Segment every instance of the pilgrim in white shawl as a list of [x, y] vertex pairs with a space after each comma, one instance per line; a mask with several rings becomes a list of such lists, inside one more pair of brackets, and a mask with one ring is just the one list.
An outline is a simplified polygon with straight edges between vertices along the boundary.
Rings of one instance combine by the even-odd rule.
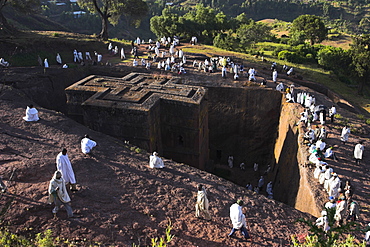
[[61, 152], [57, 155], [56, 162], [57, 166], [57, 170], [61, 171], [64, 180], [67, 185], [69, 183], [71, 186], [71, 191], [77, 191], [76, 187], [76, 183], [75, 176], [71, 163], [68, 157], [67, 150], [68, 149], [63, 148], [62, 152]]
[[50, 203], [50, 204], [54, 202], [55, 206], [52, 211], [55, 217], [61, 205], [63, 205], [67, 212], [68, 217], [70, 218], [74, 216], [73, 213], [70, 203], [71, 200], [69, 196], [66, 188], [64, 178], [63, 180], [61, 171], [56, 171], [50, 181], [48, 190], [49, 196], [48, 202]]
[[39, 120], [38, 113], [37, 109], [31, 104], [28, 107], [27, 105], [26, 112], [26, 116], [22, 118], [26, 121], [37, 121]]
[[153, 152], [153, 155], [150, 156], [150, 159], [149, 164], [150, 168], [164, 168], [164, 164], [163, 160], [159, 157], [158, 158], [158, 154], [157, 152]]
[[196, 213], [195, 217], [199, 218], [201, 213], [203, 214], [205, 219], [207, 220], [211, 220], [211, 218], [209, 210], [209, 202], [207, 197], [207, 193], [205, 187], [204, 188], [202, 184], [199, 184], [197, 187], [198, 191], [197, 195], [197, 199], [195, 207], [196, 209]]
[[88, 137], [87, 133], [81, 141], [81, 147], [82, 153], [87, 154], [91, 152], [92, 150], [97, 144], [95, 141], [91, 140], [89, 136]]

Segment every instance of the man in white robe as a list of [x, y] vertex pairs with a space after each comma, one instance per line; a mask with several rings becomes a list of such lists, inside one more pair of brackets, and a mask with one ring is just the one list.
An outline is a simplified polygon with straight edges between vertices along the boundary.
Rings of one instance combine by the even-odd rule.
[[360, 165], [360, 161], [362, 160], [363, 152], [364, 150], [363, 141], [361, 141], [357, 144], [356, 145], [354, 149], [354, 157], [356, 161], [356, 164], [359, 165]]
[[39, 120], [38, 113], [37, 109], [31, 104], [28, 107], [27, 105], [26, 112], [26, 116], [22, 118], [26, 121], [37, 121]]
[[0, 58], [0, 65], [4, 67], [8, 67], [9, 66], [9, 62], [5, 61], [5, 59], [4, 58]]
[[326, 231], [330, 230], [329, 222], [327, 217], [327, 213], [326, 210], [323, 210], [321, 213], [321, 217], [320, 217], [316, 220], [315, 225], [319, 227], [322, 227], [325, 232], [328, 232]]
[[266, 191], [269, 199], [273, 199], [273, 192], [272, 181], [271, 181], [267, 184]]
[[365, 234], [365, 238], [364, 238], [366, 242], [366, 245], [369, 246], [370, 246], [370, 222], [368, 225], [367, 232]]
[[103, 55], [99, 54], [97, 56], [97, 63], [101, 63], [102, 61], [102, 56]]
[[86, 61], [91, 61], [92, 59], [89, 51], [86, 51], [85, 54]]
[[79, 58], [77, 50], [74, 50], [73, 54], [74, 58], [74, 62], [77, 63], [75, 62], [80, 62], [79, 59]]
[[45, 68], [49, 68], [49, 65], [48, 60], [46, 57], [44, 61], [44, 66]]
[[152, 168], [164, 168], [164, 164], [163, 160], [159, 157], [158, 158], [158, 153], [156, 152], [152, 152], [154, 153], [150, 156], [149, 167]]
[[329, 189], [329, 196], [334, 196], [332, 197], [337, 198], [339, 195], [339, 189], [341, 184], [341, 180], [340, 179], [337, 175], [338, 174], [333, 174], [334, 179], [330, 182]]
[[261, 191], [264, 184], [264, 178], [265, 177], [261, 176], [258, 182], [258, 186]]
[[62, 64], [62, 60], [60, 55], [61, 54], [57, 53], [56, 60], [59, 66], [60, 65]]
[[292, 67], [288, 70], [287, 75], [289, 76], [293, 74], [293, 67]]
[[314, 171], [314, 177], [315, 179], [319, 179], [319, 176], [321, 172], [322, 167], [318, 164], [316, 164], [316, 167]]
[[329, 116], [331, 119], [331, 123], [335, 122], [334, 121], [334, 117], [336, 113], [336, 108], [333, 104], [332, 106], [329, 110]]
[[228, 166], [231, 168], [233, 168], [233, 163], [234, 157], [230, 155], [228, 158]]
[[80, 62], [83, 62], [83, 55], [81, 51], [79, 52], [78, 53], [78, 57]]
[[232, 237], [235, 232], [235, 231], [240, 230], [246, 240], [250, 238], [246, 226], [246, 221], [245, 216], [242, 211], [242, 207], [244, 203], [242, 200], [238, 200], [237, 202], [233, 204], [230, 208], [230, 217], [233, 227], [231, 231], [228, 235], [229, 238]]
[[50, 203], [50, 204], [54, 202], [55, 206], [52, 211], [55, 217], [61, 205], [63, 205], [67, 212], [68, 217], [70, 218], [74, 217], [72, 208], [70, 204], [71, 199], [70, 198], [68, 194], [68, 192], [66, 188], [64, 179], [62, 178], [62, 174], [60, 171], [56, 171], [53, 176], [53, 177], [50, 181], [48, 190], [49, 196], [48, 202]]
[[253, 167], [255, 172], [257, 172], [259, 168], [259, 164], [255, 163], [254, 162], [254, 167]]
[[326, 147], [326, 143], [321, 139], [319, 139], [316, 143], [316, 147], [320, 149], [320, 151], [324, 151], [325, 147]]
[[207, 193], [205, 187], [204, 188], [202, 184], [199, 184], [197, 187], [198, 191], [197, 195], [197, 199], [195, 207], [196, 209], [195, 217], [199, 218], [201, 213], [202, 215], [203, 213], [205, 219], [208, 221], [211, 220], [211, 216], [209, 210], [209, 202], [207, 197]]
[[276, 69], [274, 69], [272, 75], [273, 82], [276, 83], [277, 82], [277, 78], [278, 74]]
[[88, 135], [85, 135], [83, 139], [81, 141], [81, 147], [82, 153], [87, 154], [91, 152], [91, 151], [97, 144], [96, 142], [90, 139]]
[[284, 91], [284, 86], [282, 82], [281, 82], [276, 86], [276, 90], [282, 92]]
[[71, 191], [77, 191], [76, 184], [75, 175], [70, 161], [68, 157], [67, 150], [68, 149], [63, 148], [62, 152], [59, 153], [56, 158], [57, 170], [61, 171], [63, 177], [66, 184], [70, 184], [71, 186]]
[[348, 126], [344, 126], [341, 133], [341, 141], [344, 145], [348, 140], [350, 132], [350, 128]]
[[227, 72], [227, 70], [225, 66], [223, 66], [221, 71], [222, 73], [222, 78], [226, 78]]
[[321, 172], [319, 176], [319, 183], [323, 185], [325, 181], [325, 177], [326, 167], [322, 167]]

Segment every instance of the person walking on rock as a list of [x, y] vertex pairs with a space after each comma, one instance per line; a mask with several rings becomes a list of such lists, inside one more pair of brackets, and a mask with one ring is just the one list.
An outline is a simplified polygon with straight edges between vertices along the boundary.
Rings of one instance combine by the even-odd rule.
[[199, 218], [201, 213], [204, 215], [204, 219], [208, 220], [207, 221], [211, 220], [211, 217], [209, 211], [209, 202], [207, 197], [207, 193], [205, 187], [204, 188], [202, 184], [199, 184], [197, 187], [198, 191], [197, 195], [197, 199], [195, 207], [196, 209], [196, 217]]
[[237, 200], [237, 202], [233, 204], [230, 208], [230, 217], [233, 227], [231, 231], [228, 235], [229, 238], [232, 237], [235, 232], [235, 231], [240, 230], [246, 240], [250, 239], [246, 226], [246, 221], [245, 216], [242, 211], [242, 207], [244, 204], [245, 203], [241, 200]]
[[71, 186], [71, 191], [77, 191], [76, 184], [75, 175], [70, 161], [68, 157], [67, 150], [68, 149], [63, 148], [62, 152], [61, 152], [58, 154], [56, 159], [57, 169], [58, 170], [62, 173], [63, 177], [64, 180], [66, 184], [70, 184]]
[[49, 198], [48, 202], [51, 204], [52, 203], [56, 204], [52, 211], [55, 217], [61, 205], [63, 205], [67, 212], [68, 217], [70, 218], [74, 217], [72, 208], [70, 204], [71, 200], [69, 196], [66, 188], [64, 179], [62, 178], [62, 174], [60, 171], [56, 171], [50, 181], [48, 190], [49, 194]]

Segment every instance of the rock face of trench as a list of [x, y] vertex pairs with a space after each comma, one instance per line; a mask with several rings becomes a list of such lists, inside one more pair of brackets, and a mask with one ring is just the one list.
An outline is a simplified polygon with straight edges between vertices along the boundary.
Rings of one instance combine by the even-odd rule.
[[[306, 164], [307, 154], [302, 151], [300, 137], [300, 130], [295, 124], [301, 110], [293, 104], [282, 103], [282, 95], [274, 90], [257, 87], [240, 88], [210, 87], [208, 88], [209, 102], [209, 139], [210, 163], [206, 170], [213, 171], [216, 163], [226, 165], [228, 156], [233, 154], [235, 166], [243, 162], [249, 167], [255, 162], [259, 163], [263, 168], [271, 164], [272, 171], [267, 175], [268, 179], [273, 180], [274, 198], [302, 211], [317, 215], [319, 211], [316, 206], [315, 197], [311, 190], [307, 176], [307, 169], [298, 164]], [[42, 68], [28, 68], [26, 72], [24, 68], [19, 68], [0, 74], [0, 81], [22, 90], [33, 102], [46, 108], [66, 113], [66, 97], [63, 89], [90, 74], [89, 68], [70, 70], [49, 69], [46, 73]], [[225, 175], [229, 180], [244, 186], [247, 173], [241, 174], [238, 169], [235, 176], [231, 173]], [[105, 71], [106, 76], [110, 73]]]

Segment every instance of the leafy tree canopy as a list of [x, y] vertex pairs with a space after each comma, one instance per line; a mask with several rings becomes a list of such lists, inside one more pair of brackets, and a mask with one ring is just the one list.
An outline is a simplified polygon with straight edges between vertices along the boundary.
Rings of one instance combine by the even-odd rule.
[[132, 24], [136, 23], [136, 24], [140, 23], [138, 21], [148, 12], [148, 8], [145, 2], [141, 0], [78, 0], [78, 4], [83, 7], [86, 7], [89, 11], [93, 13], [97, 13], [100, 17], [102, 21], [102, 28], [101, 32], [99, 36], [105, 40], [109, 39], [108, 38], [108, 22], [114, 25], [118, 23], [119, 19], [122, 15], [125, 15], [132, 18]]
[[352, 61], [351, 65], [353, 69], [352, 70], [359, 83], [358, 92], [360, 94], [364, 93], [363, 92], [364, 85], [370, 81], [370, 35], [365, 33], [364, 35], [360, 35], [353, 37], [353, 43], [349, 51], [352, 57]]
[[320, 18], [314, 15], [301, 15], [293, 21], [290, 32], [291, 36], [298, 32], [299, 32], [301, 37], [302, 33], [306, 39], [310, 40], [310, 44], [314, 46], [314, 43], [319, 43], [325, 39], [326, 39], [328, 31], [324, 24]]

